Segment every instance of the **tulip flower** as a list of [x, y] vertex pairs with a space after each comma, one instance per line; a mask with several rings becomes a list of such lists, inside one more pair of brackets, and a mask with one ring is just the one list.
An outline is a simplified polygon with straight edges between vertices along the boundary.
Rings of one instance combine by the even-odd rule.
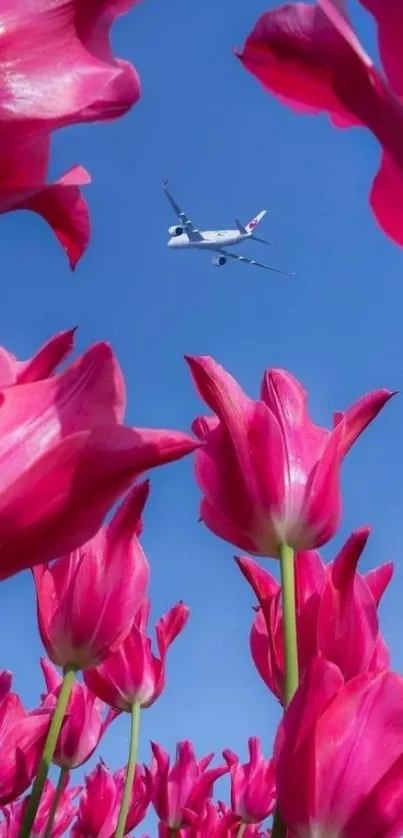
[[[49, 819], [54, 813], [53, 822], [49, 834], [49, 838], [61, 838], [70, 826], [76, 814], [77, 809], [73, 802], [81, 790], [80, 785], [67, 790], [68, 777], [67, 776], [64, 785], [56, 802], [57, 806], [53, 814], [56, 791], [50, 781], [46, 781], [44, 791], [31, 834], [33, 838], [43, 838], [48, 827]], [[27, 800], [26, 799], [10, 804], [3, 808], [4, 821], [0, 826], [0, 838], [19, 838], [20, 831]]]
[[46, 218], [68, 255], [70, 264], [73, 268], [87, 246], [89, 237], [89, 223], [87, 207], [79, 191], [79, 186], [89, 181], [89, 175], [82, 167], [76, 166], [53, 184], [46, 184], [51, 131], [75, 123], [114, 119], [126, 113], [140, 96], [140, 84], [136, 71], [129, 63], [115, 58], [111, 50], [109, 31], [116, 17], [132, 7], [136, 0], [93, 2], [82, 3], [77, 0], [53, 0], [51, 7], [46, 0], [34, 0], [28, 5], [22, 0], [17, 0], [1, 10], [2, 53], [0, 59], [0, 75], [3, 80], [3, 94], [0, 106], [0, 130], [3, 142], [0, 154], [0, 213], [18, 209], [31, 209]]
[[[393, 565], [388, 563], [364, 575], [357, 572], [357, 565], [370, 533], [370, 528], [362, 528], [352, 534], [333, 562], [326, 566], [317, 551], [299, 551], [295, 557], [296, 598], [299, 674], [303, 675], [313, 658], [319, 654], [337, 664], [346, 680], [362, 672], [383, 670], [389, 667], [389, 653], [379, 630], [377, 607], [392, 575]], [[281, 588], [276, 580], [251, 559], [242, 557], [237, 559], [240, 569], [254, 590], [259, 602], [259, 608], [251, 630], [250, 643], [252, 657], [259, 673], [271, 691], [282, 701], [284, 690], [284, 664], [281, 595]]]
[[272, 760], [264, 758], [261, 752], [259, 741], [256, 737], [251, 737], [248, 742], [249, 750], [249, 762], [242, 765], [238, 757], [228, 749], [223, 751], [223, 756], [230, 770], [231, 786], [231, 809], [241, 820], [245, 824], [259, 824], [274, 812], [275, 804], [275, 792], [274, 769]]
[[278, 802], [282, 818], [294, 838], [317, 838], [322, 835], [337, 838], [391, 838], [403, 833], [403, 677], [387, 671], [379, 673], [368, 672], [357, 676], [346, 683], [337, 666], [317, 657], [311, 664], [281, 722], [274, 747], [274, 756]]
[[239, 818], [230, 810], [223, 811], [221, 805], [216, 806], [211, 800], [206, 800], [203, 811], [192, 826], [185, 830], [181, 830], [181, 834], [184, 834], [185, 838], [232, 838], [236, 838], [240, 822]]
[[93, 666], [107, 657], [120, 646], [130, 630], [133, 620], [145, 597], [149, 576], [148, 563], [137, 538], [142, 513], [149, 491], [148, 481], [134, 486], [112, 520], [81, 548], [49, 565], [39, 565], [33, 569], [37, 597], [39, 629], [43, 643], [51, 660], [58, 666], [83, 669]]
[[344, 0], [320, 0], [319, 4], [295, 3], [279, 7], [263, 14], [249, 36], [239, 57], [242, 63], [261, 83], [265, 89], [275, 94], [280, 100], [296, 111], [311, 114], [326, 112], [335, 127], [366, 126], [374, 135], [382, 146], [381, 165], [372, 187], [370, 201], [371, 207], [380, 226], [398, 244], [403, 245], [403, 213], [400, 197], [403, 186], [403, 113], [400, 100], [403, 93], [403, 64], [400, 51], [403, 27], [399, 3], [382, 0], [361, 0], [361, 4], [374, 16], [378, 29], [379, 49], [386, 77], [376, 67], [361, 45], [348, 19]]
[[[115, 832], [124, 784], [124, 769], [111, 773], [107, 767], [101, 761], [90, 774], [85, 777], [85, 787], [80, 799], [77, 821], [73, 826], [71, 833], [71, 838], [112, 838]], [[149, 795], [145, 785], [143, 772], [141, 768], [137, 765], [135, 778], [126, 827], [126, 834], [136, 827], [145, 817], [149, 803]]]
[[145, 781], [150, 794], [152, 804], [161, 822], [172, 830], [177, 830], [196, 823], [203, 811], [207, 800], [211, 798], [215, 781], [227, 772], [228, 768], [224, 766], [208, 769], [214, 754], [207, 756], [197, 762], [191, 743], [187, 740], [178, 743], [176, 753], [176, 760], [171, 769], [169, 755], [157, 744], [151, 743], [153, 756], [152, 763], [150, 768], [145, 767]]
[[28, 788], [37, 769], [49, 726], [50, 716], [49, 711], [40, 709], [28, 712], [24, 708], [18, 696], [11, 691], [11, 673], [3, 671], [0, 675], [0, 749], [1, 753], [0, 788], [0, 805], [4, 805], [14, 800]]
[[94, 345], [63, 372], [41, 380], [0, 388], [0, 453], [1, 471], [0, 494], [0, 578], [5, 578], [27, 567], [52, 560], [74, 550], [94, 536], [109, 509], [130, 486], [137, 475], [152, 467], [175, 460], [194, 450], [196, 443], [187, 435], [177, 432], [122, 427], [125, 399], [124, 381], [115, 357], [108, 345], [101, 343]]
[[312, 549], [325, 543], [334, 535], [339, 523], [341, 508], [339, 473], [341, 462], [354, 442], [393, 394], [386, 390], [375, 391], [362, 398], [345, 412], [336, 414], [333, 432], [323, 429], [313, 424], [307, 413], [307, 395], [301, 384], [288, 373], [281, 370], [269, 370], [264, 374], [260, 401], [255, 402], [247, 397], [234, 379], [210, 357], [188, 357], [188, 362], [199, 393], [216, 415], [207, 420], [202, 418], [194, 421], [193, 430], [204, 443], [196, 455], [196, 477], [203, 494], [200, 516], [210, 531], [252, 554], [279, 558], [279, 545], [285, 544], [294, 549]]
[[147, 626], [150, 609], [149, 600], [145, 599], [132, 624], [131, 630], [117, 650], [96, 668], [86, 670], [84, 675], [85, 681], [90, 690], [108, 705], [116, 710], [130, 712], [133, 705], [137, 703], [141, 707], [146, 708], [151, 706], [161, 694], [165, 685], [165, 669], [166, 657], [169, 647], [186, 625], [189, 615], [189, 609], [181, 603], [177, 604], [155, 624], [159, 657], [153, 654], [151, 648], [151, 640], [147, 635]]
[[[64, 770], [73, 769], [82, 765], [92, 756], [100, 741], [116, 714], [113, 710], [103, 717], [104, 704], [83, 684], [76, 681], [73, 686], [67, 708], [67, 712], [58, 739], [53, 757], [53, 762]], [[54, 708], [62, 683], [62, 678], [57, 671], [47, 659], [41, 659], [41, 665], [44, 675], [48, 692], [46, 696], [42, 696], [44, 707]]]
[[159, 658], [152, 653], [151, 641], [146, 635], [150, 608], [149, 601], [145, 600], [133, 622], [131, 630], [118, 649], [96, 668], [87, 670], [84, 676], [88, 687], [98, 696], [117, 711], [123, 710], [131, 714], [131, 726], [129, 754], [125, 787], [115, 838], [122, 838], [126, 823], [130, 791], [133, 781], [138, 745], [140, 708], [152, 706], [161, 693], [165, 684], [165, 662], [168, 648], [185, 626], [189, 615], [189, 609], [180, 602], [157, 622], [156, 629]]

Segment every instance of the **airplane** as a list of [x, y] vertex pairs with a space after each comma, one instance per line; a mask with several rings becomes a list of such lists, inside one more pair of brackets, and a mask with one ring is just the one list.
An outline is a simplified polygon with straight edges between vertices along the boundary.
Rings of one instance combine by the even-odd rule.
[[180, 225], [170, 226], [168, 232], [170, 237], [167, 243], [168, 247], [174, 249], [187, 249], [191, 248], [211, 251], [215, 254], [212, 259], [212, 265], [216, 267], [223, 267], [229, 258], [277, 273], [294, 277], [295, 272], [290, 273], [267, 265], [239, 254], [233, 253], [227, 249], [247, 240], [257, 241], [268, 245], [272, 243], [257, 236], [255, 230], [266, 214], [266, 210], [263, 210], [246, 225], [235, 219], [237, 229], [227, 230], [202, 231], [197, 228], [176, 202], [170, 193], [168, 187], [168, 181], [164, 181], [163, 188], [167, 198], [180, 221]]

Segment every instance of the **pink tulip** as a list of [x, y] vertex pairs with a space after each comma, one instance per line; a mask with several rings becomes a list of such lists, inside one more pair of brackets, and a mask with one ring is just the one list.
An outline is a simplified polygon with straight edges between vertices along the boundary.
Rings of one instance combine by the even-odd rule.
[[132, 7], [136, 0], [104, 0], [100, 3], [95, 0], [53, 0], [50, 6], [47, 0], [34, 0], [28, 5], [22, 0], [6, 0], [0, 10], [0, 22], [2, 37], [2, 51], [0, 59], [0, 75], [3, 80], [3, 92], [0, 107], [0, 134], [2, 141], [0, 156], [0, 213], [18, 209], [30, 209], [39, 213], [51, 226], [68, 255], [71, 266], [75, 265], [87, 246], [89, 237], [89, 223], [87, 206], [80, 194], [79, 186], [89, 181], [89, 175], [82, 167], [76, 166], [53, 184], [46, 185], [51, 131], [73, 123], [115, 119], [127, 112], [140, 96], [140, 85], [136, 71], [128, 62], [114, 58], [110, 44], [109, 31], [116, 17]]
[[193, 826], [186, 830], [182, 830], [186, 838], [236, 838], [239, 829], [240, 821], [238, 817], [230, 810], [223, 812], [219, 804], [217, 807], [213, 802], [207, 800], [204, 806], [204, 810]]
[[196, 443], [188, 436], [179, 432], [129, 428], [121, 425], [125, 404], [125, 389], [122, 374], [110, 347], [102, 343], [94, 345], [60, 374], [1, 389], [0, 434], [0, 532], [0, 578], [6, 578], [24, 568], [48, 561], [74, 550], [93, 536], [100, 526], [105, 515], [120, 495], [128, 489], [137, 475], [152, 467], [175, 460], [194, 450]]
[[341, 513], [339, 474], [341, 462], [353, 443], [393, 394], [386, 390], [376, 391], [362, 398], [345, 412], [335, 414], [333, 432], [314, 426], [307, 413], [307, 395], [298, 381], [282, 370], [270, 370], [264, 374], [260, 401], [255, 402], [248, 398], [234, 379], [210, 357], [187, 358], [198, 392], [216, 416], [196, 420], [192, 428], [205, 443], [196, 456], [196, 477], [204, 496], [201, 507], [201, 517], [211, 531], [240, 548], [257, 555], [277, 557], [280, 542], [296, 549], [308, 549], [320, 546], [330, 539], [337, 530]]
[[90, 690], [108, 705], [119, 711], [130, 712], [133, 705], [138, 702], [142, 707], [150, 707], [161, 694], [165, 685], [165, 669], [166, 657], [169, 647], [186, 625], [189, 615], [189, 609], [181, 603], [177, 604], [156, 623], [156, 630], [159, 658], [152, 653], [151, 640], [147, 635], [147, 626], [150, 608], [149, 601], [145, 599], [132, 624], [130, 632], [114, 654], [110, 656], [96, 668], [87, 670], [84, 675], [85, 681]]
[[[68, 776], [65, 781], [65, 785], [58, 804], [51, 832], [51, 838], [61, 838], [70, 826], [76, 814], [77, 809], [73, 802], [81, 790], [80, 785], [67, 790]], [[20, 831], [28, 799], [26, 798], [3, 808], [4, 821], [0, 825], [0, 838], [19, 838]], [[55, 794], [55, 790], [51, 782], [47, 779], [31, 833], [31, 838], [42, 838], [47, 826]]]
[[229, 771], [226, 766], [208, 769], [214, 754], [206, 756], [197, 762], [191, 743], [187, 740], [178, 743], [176, 753], [176, 760], [171, 769], [169, 755], [157, 744], [151, 743], [153, 755], [151, 767], [145, 769], [146, 774], [145, 779], [151, 797], [151, 801], [160, 820], [165, 826], [171, 829], [179, 829], [194, 824], [203, 812], [206, 801], [211, 798], [215, 781]]
[[[125, 775], [125, 769], [120, 769], [112, 774], [106, 766], [101, 761], [90, 774], [85, 777], [85, 787], [80, 799], [77, 820], [71, 831], [71, 838], [112, 838], [116, 829], [123, 791]], [[142, 769], [137, 765], [136, 770], [131, 802], [127, 819], [125, 833], [126, 834], [136, 827], [144, 819], [149, 803], [149, 796], [145, 783]]]
[[378, 28], [379, 47], [386, 77], [377, 69], [359, 42], [348, 19], [344, 0], [320, 0], [319, 5], [309, 5], [305, 3], [288, 4], [264, 13], [247, 39], [243, 50], [239, 55], [244, 66], [261, 82], [263, 86], [296, 111], [311, 114], [326, 112], [335, 127], [367, 126], [382, 146], [382, 162], [372, 187], [370, 202], [373, 211], [381, 227], [398, 244], [403, 245], [403, 210], [400, 199], [403, 186], [403, 111], [401, 105], [403, 90], [403, 62], [401, 56], [400, 45], [403, 34], [403, 21], [400, 11], [400, 4], [394, 0], [361, 0], [362, 5], [374, 15]]
[[0, 677], [0, 750], [1, 754], [0, 777], [0, 805], [6, 804], [14, 800], [28, 788], [38, 767], [49, 726], [50, 716], [49, 711], [40, 709], [28, 712], [24, 708], [18, 696], [10, 691], [12, 677], [10, 672], [1, 672]]
[[[295, 558], [298, 649], [299, 668], [301, 677], [314, 657], [319, 654], [337, 664], [346, 680], [362, 672], [383, 670], [389, 667], [389, 653], [379, 630], [377, 610], [381, 597], [392, 576], [393, 565], [388, 563], [363, 576], [358, 573], [357, 565], [370, 533], [369, 528], [363, 528], [353, 533], [332, 563], [326, 566], [316, 551], [297, 552]], [[254, 590], [260, 606], [255, 618], [250, 637], [251, 653], [258, 672], [269, 688], [282, 701], [284, 685], [284, 671], [281, 590], [278, 582], [252, 559], [243, 557], [237, 559], [240, 569]]]
[[365, 673], [354, 678], [346, 684], [337, 666], [317, 657], [311, 664], [280, 725], [274, 749], [278, 802], [283, 819], [294, 838], [316, 838], [320, 835], [348, 838], [397, 838], [403, 832], [403, 677], [390, 672]]
[[50, 377], [60, 363], [68, 357], [74, 347], [74, 337], [76, 329], [71, 329], [59, 333], [51, 338], [37, 351], [33, 357], [26, 361], [20, 361], [11, 353], [4, 348], [0, 346], [0, 387], [3, 388], [8, 385], [30, 383]]
[[[53, 757], [53, 762], [60, 767], [71, 769], [81, 766], [91, 757], [98, 745], [103, 735], [116, 715], [114, 711], [110, 711], [107, 715], [103, 716], [104, 706], [83, 683], [76, 681], [73, 686], [66, 714]], [[41, 659], [41, 664], [45, 679], [48, 692], [47, 696], [42, 696], [43, 706], [53, 708], [55, 707], [62, 681], [61, 677], [48, 659]]]
[[251, 737], [248, 742], [249, 750], [249, 763], [241, 764], [239, 758], [228, 749], [223, 752], [223, 756], [230, 770], [231, 786], [231, 809], [241, 819], [242, 823], [259, 824], [274, 812], [275, 804], [275, 792], [274, 769], [272, 760], [264, 758], [261, 752], [259, 741], [256, 737]]
[[110, 523], [101, 529], [94, 538], [81, 548], [49, 565], [39, 565], [33, 569], [36, 588], [39, 629], [43, 643], [51, 660], [57, 665], [83, 669], [93, 666], [107, 657], [120, 646], [130, 630], [133, 620], [145, 597], [149, 576], [149, 567], [137, 537], [141, 516], [148, 494], [148, 481], [134, 486]]

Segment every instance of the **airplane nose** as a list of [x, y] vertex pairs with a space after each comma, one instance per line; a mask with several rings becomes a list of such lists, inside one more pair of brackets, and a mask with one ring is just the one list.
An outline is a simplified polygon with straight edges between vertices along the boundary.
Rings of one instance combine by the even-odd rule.
[[172, 239], [169, 239], [167, 242], [167, 246], [170, 247], [172, 247]]

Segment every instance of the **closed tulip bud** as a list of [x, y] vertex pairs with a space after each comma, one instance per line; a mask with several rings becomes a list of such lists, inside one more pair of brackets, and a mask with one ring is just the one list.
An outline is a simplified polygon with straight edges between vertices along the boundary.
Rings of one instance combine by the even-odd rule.
[[121, 645], [130, 630], [133, 620], [145, 597], [149, 575], [149, 567], [137, 537], [141, 521], [141, 516], [148, 494], [148, 483], [144, 482], [133, 488], [109, 524], [101, 529], [95, 537], [81, 548], [50, 565], [37, 566], [33, 571], [36, 589], [39, 628], [43, 644], [52, 662], [59, 666], [83, 669], [93, 666], [108, 656]]
[[117, 651], [97, 667], [86, 671], [84, 676], [87, 687], [104, 702], [117, 710], [129, 712], [135, 703], [145, 708], [151, 706], [162, 693], [165, 683], [165, 673], [166, 655], [171, 644], [186, 625], [189, 615], [189, 609], [181, 603], [177, 604], [156, 623], [156, 631], [159, 656], [153, 655], [150, 638], [146, 635], [150, 608], [149, 601], [146, 599], [136, 615], [129, 633]]

